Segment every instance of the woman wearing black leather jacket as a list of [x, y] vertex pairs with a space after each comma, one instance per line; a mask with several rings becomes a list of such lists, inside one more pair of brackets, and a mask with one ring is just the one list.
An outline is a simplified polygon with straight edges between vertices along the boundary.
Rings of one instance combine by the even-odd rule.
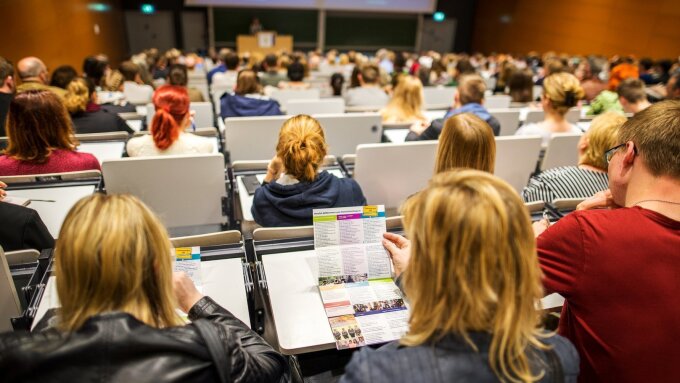
[[[0, 336], [0, 380], [10, 382], [49, 382], [53, 381], [108, 382], [275, 382], [288, 380], [287, 361], [246, 325], [208, 297], [199, 293], [191, 280], [183, 273], [173, 273], [168, 233], [148, 208], [133, 196], [96, 194], [79, 201], [69, 212], [61, 229], [54, 256], [57, 291], [62, 307], [48, 313], [32, 333], [21, 332], [7, 333]], [[176, 311], [176, 306], [186, 313], [193, 324], [186, 324]]]

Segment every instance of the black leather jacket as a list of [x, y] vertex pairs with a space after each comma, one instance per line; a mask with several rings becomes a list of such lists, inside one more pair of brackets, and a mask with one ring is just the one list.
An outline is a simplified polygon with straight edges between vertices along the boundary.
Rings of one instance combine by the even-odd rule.
[[[80, 329], [72, 333], [60, 332], [51, 327], [43, 331], [6, 333], [0, 336], [0, 382], [122, 382], [126, 383], [145, 382], [218, 382], [218, 376], [204, 340], [194, 325], [190, 325], [161, 329], [149, 327], [125, 312], [109, 312], [89, 318]], [[208, 297], [204, 297], [193, 306], [189, 313], [190, 320], [206, 318], [215, 326], [230, 357], [231, 369], [231, 381], [236, 382], [278, 382], [288, 380], [287, 361], [251, 329]], [[52, 325], [57, 322], [53, 312], [49, 313], [37, 326]]]

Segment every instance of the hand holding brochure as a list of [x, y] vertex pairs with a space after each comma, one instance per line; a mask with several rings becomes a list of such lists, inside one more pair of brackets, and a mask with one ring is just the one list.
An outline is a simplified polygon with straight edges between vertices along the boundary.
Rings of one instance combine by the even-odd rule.
[[319, 260], [319, 288], [321, 296], [338, 349], [352, 348], [370, 344], [383, 343], [398, 339], [408, 330], [408, 311], [399, 288], [395, 285], [391, 275], [391, 264], [389, 255], [382, 245], [382, 235], [386, 231], [385, 210], [383, 205], [345, 208], [323, 209], [315, 209], [313, 213], [315, 249]]
[[202, 292], [201, 260], [201, 256], [200, 247], [182, 247], [174, 249], [175, 258], [174, 271], [182, 271], [186, 273], [189, 278], [193, 281], [198, 291]]

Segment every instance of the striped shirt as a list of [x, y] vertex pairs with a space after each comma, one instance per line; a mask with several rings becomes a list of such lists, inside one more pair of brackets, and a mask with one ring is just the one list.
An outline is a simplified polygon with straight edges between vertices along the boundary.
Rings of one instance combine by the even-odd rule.
[[569, 198], [588, 198], [598, 192], [608, 189], [608, 176], [606, 172], [601, 172], [583, 169], [576, 166], [568, 166], [549, 169], [531, 178], [528, 184], [522, 192], [522, 196], [525, 202], [541, 201], [550, 202], [556, 199]]

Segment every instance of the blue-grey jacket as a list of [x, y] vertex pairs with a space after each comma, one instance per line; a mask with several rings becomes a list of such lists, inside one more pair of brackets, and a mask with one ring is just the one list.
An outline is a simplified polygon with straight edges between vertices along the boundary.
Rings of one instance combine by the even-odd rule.
[[[396, 341], [376, 349], [365, 347], [354, 353], [350, 362], [345, 368], [345, 375], [341, 378], [340, 383], [366, 382], [377, 383], [420, 382], [464, 382], [475, 383], [500, 382], [489, 366], [488, 353], [491, 340], [491, 334], [478, 332], [469, 334], [479, 351], [474, 351], [460, 336], [448, 335], [434, 344], [411, 347], [402, 346]], [[535, 373], [544, 370], [546, 375], [538, 382], [555, 382], [576, 383], [579, 370], [579, 356], [573, 345], [566, 338], [556, 335], [544, 340], [546, 344], [550, 345], [561, 363], [564, 380], [556, 380], [547, 352], [533, 350], [530, 354], [530, 360]]]

